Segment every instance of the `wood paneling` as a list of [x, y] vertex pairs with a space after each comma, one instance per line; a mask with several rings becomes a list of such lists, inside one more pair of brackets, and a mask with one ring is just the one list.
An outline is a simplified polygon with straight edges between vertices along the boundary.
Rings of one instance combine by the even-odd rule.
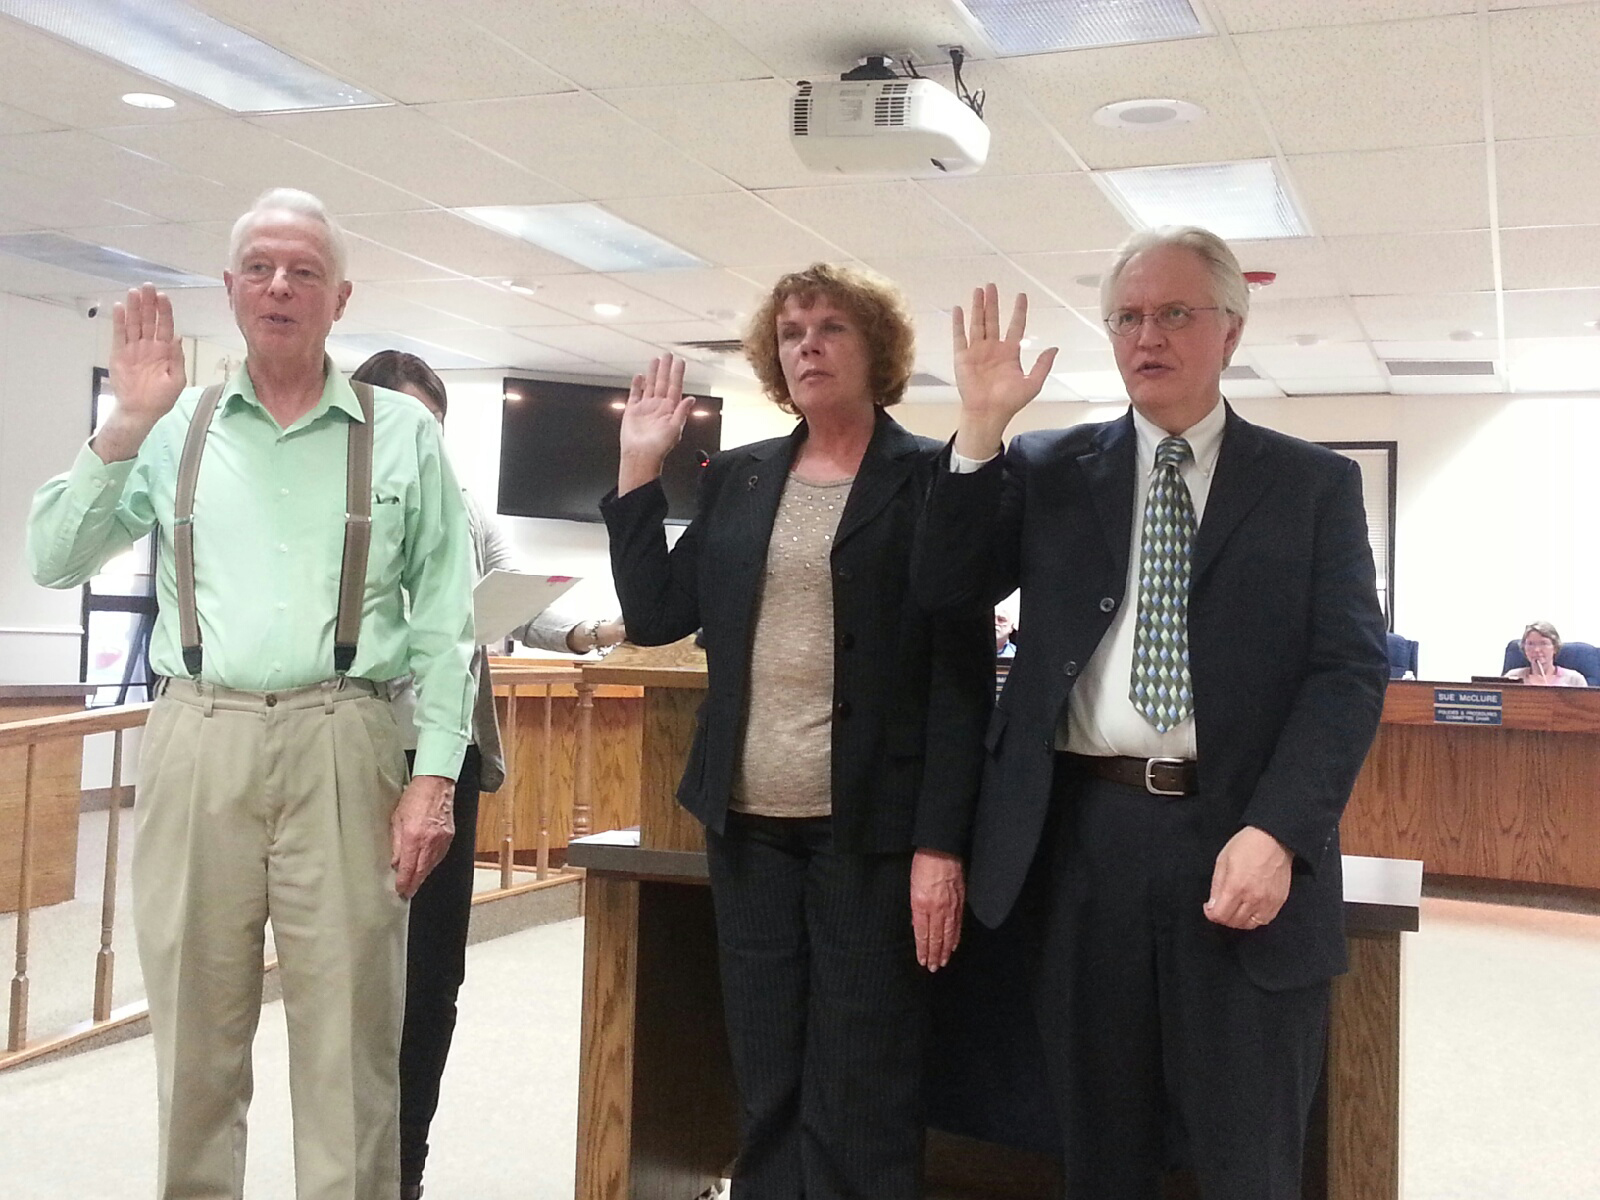
[[643, 752], [639, 775], [641, 847], [674, 850], [704, 850], [704, 829], [675, 799], [695, 727], [703, 691], [653, 686], [645, 688], [643, 723]]
[[[37, 744], [34, 761], [32, 906], [39, 908], [74, 898], [82, 764], [82, 740], [76, 737], [55, 737]], [[0, 732], [0, 912], [15, 912], [19, 902], [27, 760], [26, 730], [14, 729]], [[82, 711], [82, 698], [70, 700], [0, 700], [0, 724], [49, 719], [31, 729], [59, 728], [63, 715]], [[135, 723], [142, 723], [146, 706], [142, 706]]]
[[635, 881], [595, 875], [586, 880], [585, 944], [578, 1110], [578, 1135], [575, 1196], [581, 1200], [630, 1200], [634, 1097], [635, 1012], [637, 1003], [638, 901], [640, 885]]
[[1327, 1195], [1352, 1200], [1395, 1200], [1399, 1195], [1401, 938], [1396, 934], [1353, 935], [1349, 940], [1350, 972], [1334, 981], [1326, 1082], [1327, 1106]]
[[1434, 684], [1397, 682], [1389, 686], [1382, 725], [1347, 807], [1341, 829], [1345, 853], [1422, 860], [1428, 873], [1600, 889], [1600, 690], [1504, 687], [1501, 726], [1435, 724], [1433, 716]]

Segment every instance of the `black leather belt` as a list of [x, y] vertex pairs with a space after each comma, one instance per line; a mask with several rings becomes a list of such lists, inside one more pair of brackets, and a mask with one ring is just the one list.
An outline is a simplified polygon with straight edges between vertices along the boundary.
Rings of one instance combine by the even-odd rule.
[[1115, 757], [1082, 755], [1070, 752], [1065, 755], [1073, 764], [1090, 775], [1126, 786], [1141, 788], [1152, 795], [1177, 797], [1195, 794], [1198, 790], [1197, 763], [1192, 760], [1160, 757], [1154, 758]]

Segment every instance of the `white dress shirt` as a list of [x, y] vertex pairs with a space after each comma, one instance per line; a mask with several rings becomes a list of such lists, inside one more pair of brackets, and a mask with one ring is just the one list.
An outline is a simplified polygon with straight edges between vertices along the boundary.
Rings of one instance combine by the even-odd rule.
[[[1134, 707], [1130, 694], [1139, 588], [1143, 516], [1154, 470], [1156, 449], [1167, 433], [1134, 410], [1132, 416], [1136, 440], [1135, 492], [1126, 593], [1110, 627], [1079, 676], [1056, 737], [1056, 749], [1092, 756], [1166, 757], [1188, 759], [1197, 757], [1193, 716], [1162, 734]], [[1194, 507], [1197, 531], [1203, 516], [1223, 437], [1227, 410], [1220, 400], [1205, 417], [1180, 435], [1189, 443], [1194, 457], [1179, 467]], [[951, 470], [956, 473], [973, 472], [985, 463], [951, 452]]]

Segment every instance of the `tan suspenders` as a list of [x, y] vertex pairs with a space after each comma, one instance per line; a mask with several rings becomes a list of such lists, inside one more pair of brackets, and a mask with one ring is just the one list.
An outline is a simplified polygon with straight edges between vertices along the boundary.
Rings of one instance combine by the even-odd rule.
[[[334, 649], [334, 673], [344, 676], [353, 666], [361, 624], [371, 530], [371, 485], [373, 450], [374, 396], [369, 384], [351, 383], [365, 419], [348, 425], [346, 517]], [[176, 490], [174, 532], [177, 599], [183, 663], [192, 678], [200, 678], [202, 653], [194, 574], [193, 527], [194, 497], [207, 434], [223, 389], [219, 384], [203, 391], [189, 426], [180, 461]]]

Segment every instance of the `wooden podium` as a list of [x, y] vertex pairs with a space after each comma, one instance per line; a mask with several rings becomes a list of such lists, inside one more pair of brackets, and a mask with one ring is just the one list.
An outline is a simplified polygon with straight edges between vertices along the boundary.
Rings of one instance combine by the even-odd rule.
[[[682, 644], [657, 652], [625, 650], [585, 670], [586, 682], [643, 686], [645, 737], [640, 775], [640, 830], [600, 833], [571, 844], [568, 862], [587, 869], [584, 985], [575, 1200], [690, 1200], [723, 1174], [737, 1148], [736, 1105], [723, 1026], [713, 920], [701, 829], [673, 799], [705, 679], [700, 653]], [[1401, 932], [1417, 928], [1420, 871], [1416, 864], [1347, 859], [1347, 917], [1352, 971], [1335, 983], [1327, 1072], [1308, 1144], [1307, 1200], [1396, 1200], [1399, 1194], [1399, 1089]], [[927, 1167], [930, 1196], [1056, 1198], [1061, 1187], [1051, 1155], [931, 1129]], [[943, 1091], [960, 1095], [960, 1081], [944, 1079]], [[1048, 1104], [1048, 1099], [1022, 1096], [1024, 1105]], [[934, 983], [955, 977], [955, 962]]]
[[1394, 681], [1389, 684], [1380, 729], [1345, 814], [1340, 833], [1347, 853], [1422, 859], [1429, 874], [1600, 890], [1600, 689]]

